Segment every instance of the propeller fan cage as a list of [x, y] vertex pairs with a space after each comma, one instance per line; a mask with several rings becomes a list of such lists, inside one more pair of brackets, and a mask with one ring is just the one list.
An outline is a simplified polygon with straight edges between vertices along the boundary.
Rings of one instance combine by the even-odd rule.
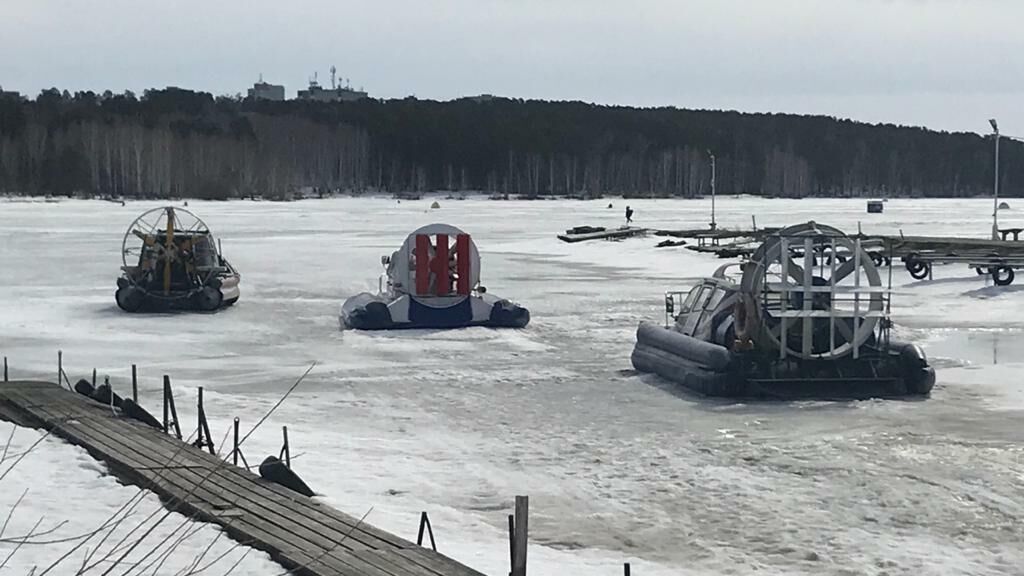
[[[174, 298], [203, 289], [215, 277], [221, 260], [217, 245], [204, 221], [188, 210], [167, 206], [146, 211], [133, 221], [124, 236], [122, 246], [123, 269], [128, 280], [132, 285], [147, 291], [151, 297]], [[157, 290], [152, 288], [155, 277]]]
[[780, 359], [792, 357], [811, 360], [834, 360], [850, 355], [857, 359], [862, 346], [876, 342], [881, 338], [888, 342], [888, 314], [891, 291], [891, 277], [888, 286], [883, 286], [879, 271], [861, 244], [860, 238], [852, 238], [835, 228], [811, 222], [783, 229], [768, 237], [745, 264], [741, 284], [742, 297], [753, 305], [759, 325], [753, 333], [758, 348], [776, 350]]

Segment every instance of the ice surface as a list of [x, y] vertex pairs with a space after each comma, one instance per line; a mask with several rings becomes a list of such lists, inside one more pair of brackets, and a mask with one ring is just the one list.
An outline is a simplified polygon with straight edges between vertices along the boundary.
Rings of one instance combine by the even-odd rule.
[[[1024, 386], [1019, 378], [1024, 349], [1024, 296], [1019, 285], [1001, 288], [963, 266], [937, 266], [933, 282], [914, 281], [899, 266], [893, 270], [895, 335], [922, 344], [940, 371], [932, 397], [922, 401], [739, 403], [697, 399], [630, 368], [629, 357], [638, 320], [663, 318], [662, 295], [714, 270], [722, 261], [679, 248], [654, 249], [655, 238], [565, 245], [553, 236], [577, 224], [620, 226], [626, 203], [634, 207], [637, 225], [689, 228], [707, 225], [709, 201], [629, 200], [503, 202], [441, 199], [439, 211], [424, 200], [338, 199], [292, 203], [188, 202], [223, 241], [225, 254], [242, 273], [240, 304], [214, 315], [125, 315], [112, 300], [122, 233], [135, 216], [156, 203], [63, 202], [56, 204], [0, 202], [0, 347], [16, 377], [54, 378], [58, 348], [74, 378], [98, 368], [124, 393], [133, 361], [139, 365], [143, 403], [158, 408], [160, 374], [171, 373], [184, 423], [193, 423], [196, 388], [203, 385], [214, 437], [221, 438], [237, 415], [247, 430], [314, 359], [319, 366], [245, 446], [250, 463], [280, 449], [280, 425], [288, 425], [297, 472], [331, 504], [376, 525], [414, 539], [419, 511], [429, 511], [441, 551], [495, 576], [508, 572], [506, 521], [515, 494], [531, 495], [531, 575], [616, 574], [628, 560], [637, 574], [1017, 574], [1024, 563], [1024, 452], [1021, 448]], [[530, 307], [532, 322], [524, 331], [468, 330], [367, 333], [337, 331], [337, 312], [344, 297], [376, 288], [381, 256], [396, 249], [410, 230], [439, 220], [471, 232], [482, 254], [482, 281], [492, 292]], [[924, 234], [988, 235], [991, 205], [989, 200], [890, 200], [881, 215], [866, 215], [864, 200], [772, 200], [719, 197], [716, 208], [720, 226], [778, 226], [812, 219], [852, 231]], [[62, 484], [87, 488], [99, 472], [66, 473]], [[1024, 221], [1012, 210], [1000, 212], [1005, 226]]]

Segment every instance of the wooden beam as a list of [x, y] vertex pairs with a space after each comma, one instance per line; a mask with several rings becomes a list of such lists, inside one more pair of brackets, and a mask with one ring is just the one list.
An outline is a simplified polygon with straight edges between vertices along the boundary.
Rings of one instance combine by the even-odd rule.
[[528, 496], [516, 496], [514, 516], [515, 536], [514, 554], [512, 566], [512, 576], [526, 576], [528, 532]]

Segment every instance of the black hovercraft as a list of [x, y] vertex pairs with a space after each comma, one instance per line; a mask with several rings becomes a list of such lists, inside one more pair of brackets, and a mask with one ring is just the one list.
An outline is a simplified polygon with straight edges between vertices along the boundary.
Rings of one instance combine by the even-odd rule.
[[124, 236], [122, 247], [122, 275], [117, 281], [116, 301], [119, 307], [127, 312], [181, 310], [213, 311], [232, 305], [238, 300], [240, 275], [220, 253], [220, 248], [203, 221], [187, 210], [168, 206], [146, 211], [133, 222]]
[[927, 395], [935, 383], [935, 374], [920, 346], [890, 340], [889, 306], [892, 288], [883, 286], [879, 271], [859, 241], [831, 227], [810, 222], [773, 232], [745, 263], [725, 265], [688, 292], [670, 292], [665, 295], [666, 326], [642, 321], [631, 361], [638, 371], [655, 373], [690, 390], [707, 396], [766, 398], [861, 398]]

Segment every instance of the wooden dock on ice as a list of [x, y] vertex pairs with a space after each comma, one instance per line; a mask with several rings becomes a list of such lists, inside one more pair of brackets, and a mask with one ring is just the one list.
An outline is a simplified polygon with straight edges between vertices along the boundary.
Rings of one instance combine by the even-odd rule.
[[[925, 262], [967, 262], [979, 266], [999, 266], [1024, 267], [1024, 242], [1020, 238], [1024, 228], [1007, 228], [998, 230], [1001, 239], [914, 235], [850, 234], [852, 238], [860, 238], [865, 249], [879, 262], [901, 259]], [[721, 258], [749, 257], [764, 240], [780, 229], [770, 227], [751, 229], [698, 228], [694, 229], [658, 229], [624, 228], [609, 230], [587, 226], [578, 226], [557, 237], [564, 242], [578, 242], [601, 239], [621, 239], [648, 234], [697, 241], [685, 247], [689, 250], [716, 255]], [[662, 243], [656, 246], [676, 246], [684, 243]]]
[[608, 229], [601, 227], [582, 226], [567, 230], [564, 234], [557, 235], [558, 240], [569, 243], [576, 243], [591, 240], [620, 240], [633, 237], [646, 235], [650, 229], [635, 227], [625, 226], [613, 229]]
[[314, 576], [484, 576], [478, 572], [440, 554], [389, 533], [307, 497], [298, 494], [140, 422], [115, 415], [111, 408], [51, 383], [16, 381], [0, 383], [0, 418], [19, 425], [49, 430], [56, 436], [86, 449], [92, 456], [106, 463], [112, 472], [125, 481], [151, 490], [160, 496], [167, 507], [202, 521], [218, 524], [233, 539], [264, 551], [293, 573]]

